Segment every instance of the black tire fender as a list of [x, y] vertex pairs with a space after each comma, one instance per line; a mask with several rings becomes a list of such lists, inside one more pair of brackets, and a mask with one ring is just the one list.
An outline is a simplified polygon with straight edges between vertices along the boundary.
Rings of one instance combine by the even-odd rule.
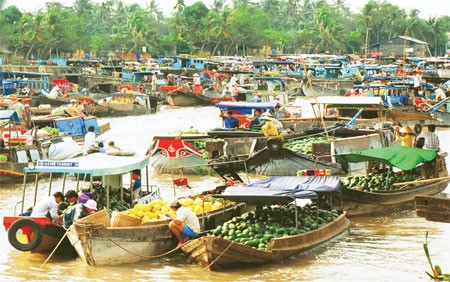
[[280, 138], [272, 137], [267, 140], [267, 149], [268, 147], [269, 151], [273, 151], [276, 152], [282, 149], [283, 143], [283, 142]]
[[[12, 246], [18, 250], [23, 251], [31, 251], [37, 248], [42, 242], [44, 233], [42, 227], [35, 221], [31, 219], [27, 218], [23, 218], [16, 221], [12, 224], [8, 230], [8, 240]], [[17, 236], [17, 231], [25, 226], [29, 226], [33, 230], [34, 236], [31, 242], [24, 244], [18, 241]]]

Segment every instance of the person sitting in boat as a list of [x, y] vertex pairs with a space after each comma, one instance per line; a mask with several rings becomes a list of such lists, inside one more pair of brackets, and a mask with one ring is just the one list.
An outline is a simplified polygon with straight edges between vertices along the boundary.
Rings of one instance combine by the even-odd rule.
[[254, 112], [254, 116], [249, 118], [251, 120], [250, 127], [251, 128], [261, 128], [264, 124], [265, 123], [261, 118], [262, 111], [259, 109], [255, 109]]
[[227, 111], [226, 115], [225, 116], [223, 110], [220, 115], [221, 118], [223, 119], [224, 127], [229, 129], [232, 128], [239, 128], [239, 120], [231, 115], [234, 115], [233, 114], [231, 110]]
[[145, 106], [145, 102], [143, 98], [140, 96], [136, 96], [134, 102], [134, 104], [139, 104], [137, 105]]
[[186, 93], [190, 92], [191, 90], [191, 88], [188, 81], [185, 79], [184, 81], [183, 79], [182, 87], [182, 91]]
[[106, 148], [104, 147], [104, 143], [102, 142], [100, 142], [98, 143], [99, 153], [106, 153]]
[[79, 195], [78, 194], [75, 190], [68, 190], [65, 195], [65, 198], [66, 200], [70, 205], [75, 204], [78, 202]]
[[272, 137], [281, 138], [281, 136], [279, 133], [277, 126], [274, 124], [273, 119], [271, 116], [267, 114], [268, 115], [263, 115], [261, 116], [261, 120], [265, 121], [264, 125], [261, 128], [264, 135], [264, 136], [269, 138]]
[[226, 97], [227, 95], [231, 95], [231, 91], [229, 86], [227, 85], [225, 85], [222, 91], [222, 97]]
[[95, 137], [96, 139], [95, 132], [94, 134], [95, 127], [91, 125], [91, 126], [88, 127], [88, 133], [85, 135], [83, 147], [83, 153], [85, 156], [92, 147], [95, 147], [95, 141], [96, 143]]
[[261, 93], [257, 93], [257, 95], [256, 95], [252, 98], [251, 102], [262, 102], [262, 97]]
[[445, 87], [446, 86], [442, 85], [436, 89], [434, 94], [435, 98], [435, 102], [436, 101], [438, 102], [443, 100], [447, 98], [445, 92], [444, 93], [445, 89]]
[[34, 217], [47, 217], [53, 221], [54, 222], [58, 221], [58, 220], [63, 218], [59, 217], [57, 212], [58, 210], [58, 204], [62, 202], [64, 199], [64, 194], [60, 191], [56, 192], [51, 196], [45, 198], [38, 202], [33, 209], [31, 215], [29, 216]]
[[415, 131], [408, 126], [406, 126], [400, 129], [399, 125], [395, 127], [396, 135], [396, 141], [401, 141], [401, 145], [403, 146], [414, 147], [415, 135]]
[[145, 86], [142, 82], [138, 82], [140, 83], [137, 85], [138, 92], [141, 94], [145, 93]]
[[182, 206], [177, 200], [173, 200], [170, 204], [172, 211], [176, 212], [176, 218], [174, 218], [168, 213], [165, 215], [171, 219], [169, 227], [173, 234], [175, 235], [179, 242], [177, 248], [184, 244], [184, 237], [195, 238], [200, 230], [200, 224], [198, 219], [196, 215], [188, 208]]
[[97, 202], [94, 200], [90, 199], [85, 203], [79, 203], [68, 209], [63, 215], [63, 224], [66, 229], [70, 227], [76, 220], [83, 218], [96, 212], [97, 212]]
[[58, 96], [62, 96], [62, 94], [61, 90], [58, 85], [54, 85], [54, 87], [53, 87], [48, 95], [49, 97], [54, 99], [58, 97]]
[[130, 187], [131, 188], [132, 188], [133, 195], [133, 199], [135, 200], [139, 200], [140, 199], [141, 185], [141, 171], [138, 169], [132, 171], [132, 183]]

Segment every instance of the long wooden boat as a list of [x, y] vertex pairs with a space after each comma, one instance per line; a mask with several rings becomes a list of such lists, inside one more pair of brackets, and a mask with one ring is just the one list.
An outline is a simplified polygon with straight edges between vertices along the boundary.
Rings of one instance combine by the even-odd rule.
[[[406, 186], [396, 190], [382, 190], [362, 191], [355, 189], [344, 187], [342, 190], [342, 196], [337, 202], [336, 208], [344, 210], [350, 216], [386, 212], [401, 209], [413, 204], [416, 196], [430, 196], [444, 191], [447, 187], [450, 181], [447, 170], [444, 157], [439, 155], [433, 151], [407, 147], [403, 146], [396, 146], [355, 152], [351, 154], [345, 154], [337, 156], [340, 160], [345, 159], [351, 162], [360, 162], [363, 160], [376, 160], [394, 167], [407, 171], [415, 168], [423, 162], [435, 160], [435, 172], [436, 180], [431, 179], [412, 181], [417, 186]], [[412, 182], [404, 182], [408, 185]]]
[[210, 105], [214, 105], [214, 102], [210, 99], [211, 97], [205, 95], [199, 94], [195, 94], [192, 92], [185, 92], [178, 90], [177, 91], [173, 91], [166, 94], [168, 104], [172, 106], [187, 106]]
[[437, 194], [445, 190], [450, 180], [444, 180], [433, 183], [392, 191], [378, 191], [366, 192], [353, 189], [342, 189], [343, 196], [342, 209], [347, 212], [349, 216], [352, 216], [377, 213], [401, 209], [409, 205], [412, 206], [416, 196], [428, 196]]
[[305, 96], [313, 97], [316, 96], [342, 96], [351, 89], [353, 88], [353, 81], [349, 79], [322, 79], [316, 78], [311, 80], [312, 88], [307, 80], [302, 84], [301, 88]]
[[336, 220], [325, 225], [318, 229], [298, 235], [272, 239], [267, 246], [267, 251], [263, 251], [259, 250], [221, 238], [213, 237], [202, 237], [189, 242], [182, 247], [182, 250], [192, 259], [196, 261], [204, 267], [208, 268], [213, 271], [219, 271], [228, 268], [251, 266], [255, 266], [268, 263], [276, 262], [330, 240], [338, 235], [348, 229], [350, 222], [343, 213]]
[[[175, 248], [177, 243], [168, 226], [169, 221], [160, 221], [149, 224], [125, 227], [109, 227], [109, 220], [103, 220], [99, 223], [93, 222], [93, 224], [87, 216], [86, 220], [77, 221], [70, 228], [68, 234], [69, 239], [80, 257], [89, 265], [117, 265], [142, 261], [165, 253]], [[207, 213], [205, 217], [199, 216], [201, 230], [207, 230], [223, 223], [233, 217], [241, 214], [247, 211], [247, 206], [243, 204], [233, 204], [224, 207], [223, 209]]]

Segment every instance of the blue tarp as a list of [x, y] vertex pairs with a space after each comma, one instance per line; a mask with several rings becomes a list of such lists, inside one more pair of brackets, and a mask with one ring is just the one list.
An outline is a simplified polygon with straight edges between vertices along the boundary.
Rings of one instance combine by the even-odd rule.
[[264, 205], [277, 203], [278, 204], [286, 204], [300, 198], [305, 199], [314, 199], [318, 197], [317, 193], [326, 192], [339, 192], [342, 185], [340, 179], [335, 176], [329, 176], [325, 177], [321, 176], [306, 176], [302, 177], [292, 176], [275, 176], [259, 182], [242, 187], [232, 186], [227, 188], [219, 197], [223, 197], [233, 201], [244, 202], [251, 204]]
[[14, 122], [15, 123], [20, 123], [20, 120], [17, 113], [13, 110], [4, 110], [0, 111], [0, 120], [10, 120]]

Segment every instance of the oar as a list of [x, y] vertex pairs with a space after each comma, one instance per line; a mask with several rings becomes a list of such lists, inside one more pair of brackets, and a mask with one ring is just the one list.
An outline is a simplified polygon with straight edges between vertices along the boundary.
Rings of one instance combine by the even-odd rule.
[[446, 180], [450, 179], [450, 176], [445, 176], [447, 177], [442, 177], [429, 179], [425, 179], [412, 181], [397, 183], [391, 184], [394, 186], [402, 186], [412, 184], [419, 184], [430, 183], [439, 181]]

